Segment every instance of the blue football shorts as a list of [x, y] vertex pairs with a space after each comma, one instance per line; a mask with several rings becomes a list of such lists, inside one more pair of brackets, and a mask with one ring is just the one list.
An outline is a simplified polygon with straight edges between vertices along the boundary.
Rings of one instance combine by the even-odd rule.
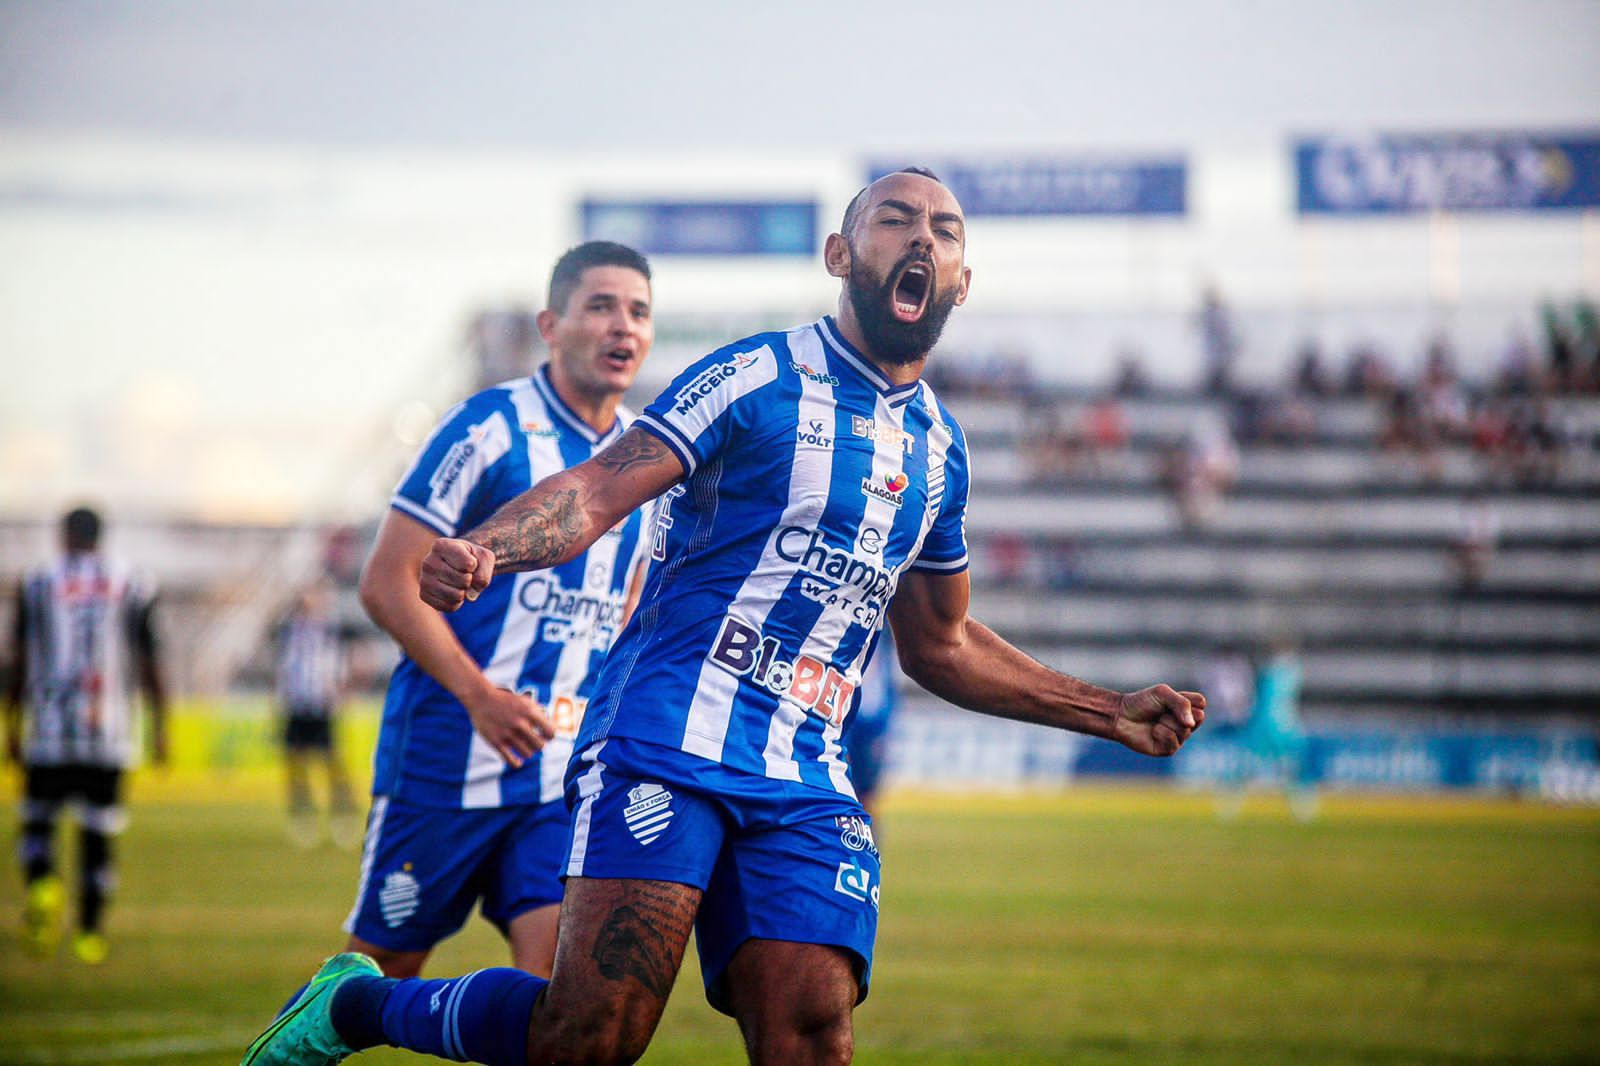
[[613, 736], [576, 753], [568, 771], [567, 794], [574, 816], [565, 873], [568, 877], [646, 879], [688, 884], [704, 891], [694, 930], [708, 1002], [722, 1013], [730, 1013], [724, 972], [740, 945], [753, 938], [837, 946], [855, 958], [859, 1002], [867, 996], [878, 916], [881, 868], [868, 817], [856, 799], [796, 782], [760, 777], [667, 747]]
[[561, 861], [566, 850], [569, 820], [564, 801], [486, 809], [447, 809], [422, 807], [376, 796], [368, 819], [356, 903], [343, 929], [365, 941], [391, 951], [424, 951], [458, 931], [481, 898], [483, 916], [505, 933], [511, 920], [532, 909], [561, 902]]

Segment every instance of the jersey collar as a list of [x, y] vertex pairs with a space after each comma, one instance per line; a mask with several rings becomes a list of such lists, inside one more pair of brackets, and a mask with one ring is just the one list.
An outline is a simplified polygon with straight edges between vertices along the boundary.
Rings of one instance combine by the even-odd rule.
[[537, 368], [532, 377], [533, 382], [552, 414], [592, 445], [600, 444], [617, 435], [620, 429], [620, 421], [614, 417], [612, 426], [603, 433], [599, 433], [567, 405], [549, 380], [548, 363], [544, 363]]
[[828, 315], [818, 321], [814, 327], [829, 349], [884, 395], [890, 406], [899, 406], [909, 402], [920, 390], [920, 379], [898, 386], [891, 383], [873, 363], [858, 351], [844, 338], [832, 316]]

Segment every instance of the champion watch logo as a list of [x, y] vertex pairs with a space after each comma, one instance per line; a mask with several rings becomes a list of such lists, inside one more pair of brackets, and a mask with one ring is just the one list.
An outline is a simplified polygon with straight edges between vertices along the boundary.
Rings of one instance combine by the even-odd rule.
[[387, 926], [393, 928], [400, 926], [417, 911], [420, 899], [420, 882], [406, 868], [388, 873], [379, 894], [380, 911]]
[[629, 804], [623, 811], [625, 821], [630, 832], [641, 845], [648, 846], [661, 836], [671, 822], [674, 813], [671, 808], [672, 794], [659, 784], [639, 784], [627, 793]]

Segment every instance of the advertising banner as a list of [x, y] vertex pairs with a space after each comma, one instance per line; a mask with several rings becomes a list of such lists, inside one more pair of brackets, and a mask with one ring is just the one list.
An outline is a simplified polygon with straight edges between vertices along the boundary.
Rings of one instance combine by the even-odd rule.
[[[1045, 158], [1012, 160], [942, 160], [925, 164], [953, 191], [968, 218], [986, 216], [1040, 216], [1127, 215], [1183, 216], [1186, 211], [1186, 164], [1182, 159], [1120, 160]], [[869, 166], [869, 181], [901, 168], [903, 163]]]
[[1507, 211], [1600, 208], [1600, 132], [1581, 136], [1551, 137], [1529, 134], [1473, 134], [1301, 140], [1294, 145], [1298, 212], [1311, 215], [1376, 214], [1440, 211]]
[[818, 206], [814, 201], [627, 201], [587, 199], [582, 203], [582, 227], [585, 239], [615, 240], [649, 255], [718, 256], [809, 256], [819, 253]]

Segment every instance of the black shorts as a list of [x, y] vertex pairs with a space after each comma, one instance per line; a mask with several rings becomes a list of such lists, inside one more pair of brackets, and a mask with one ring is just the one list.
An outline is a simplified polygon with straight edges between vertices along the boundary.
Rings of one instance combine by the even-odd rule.
[[82, 806], [84, 824], [105, 833], [118, 832], [122, 818], [120, 796], [123, 773], [122, 769], [80, 764], [28, 766], [25, 776], [25, 820], [53, 821], [63, 805], [74, 801]]
[[284, 744], [289, 751], [307, 751], [330, 752], [332, 748], [331, 718], [326, 710], [306, 711], [291, 708], [286, 717], [284, 731]]

